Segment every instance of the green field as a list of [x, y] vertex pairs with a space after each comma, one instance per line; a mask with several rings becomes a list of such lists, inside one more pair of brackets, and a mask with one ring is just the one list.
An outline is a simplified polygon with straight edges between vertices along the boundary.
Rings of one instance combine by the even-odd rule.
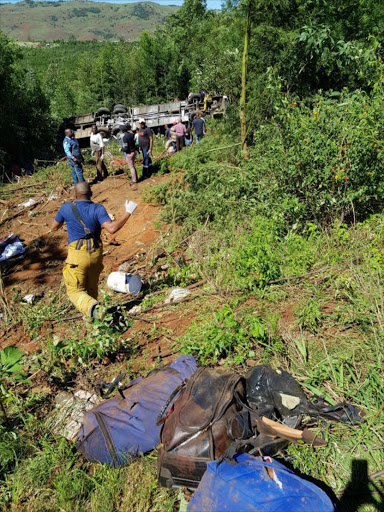
[[156, 27], [163, 23], [165, 17], [176, 12], [178, 7], [172, 6], [163, 6], [150, 2], [143, 2], [131, 4], [113, 4], [82, 1], [72, 1], [68, 2], [22, 2], [15, 4], [0, 4], [0, 29], [7, 35], [18, 41], [43, 41], [66, 40], [72, 37], [79, 41], [104, 40], [136, 40], [144, 30], [153, 33]]

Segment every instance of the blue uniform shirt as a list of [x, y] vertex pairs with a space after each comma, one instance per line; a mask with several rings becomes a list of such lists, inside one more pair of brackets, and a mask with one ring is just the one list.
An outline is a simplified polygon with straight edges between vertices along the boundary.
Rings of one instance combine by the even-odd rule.
[[69, 160], [73, 160], [74, 156], [78, 159], [83, 157], [82, 156], [80, 148], [79, 143], [77, 139], [66, 136], [63, 141], [63, 148], [65, 153]]
[[[111, 220], [104, 206], [100, 204], [96, 204], [89, 200], [76, 200], [75, 204], [79, 214], [85, 224], [96, 238], [100, 239], [101, 229], [102, 224]], [[74, 216], [71, 207], [71, 203], [65, 203], [60, 208], [54, 220], [59, 223], [66, 222], [68, 235], [68, 244], [85, 237], [84, 227], [82, 225]]]

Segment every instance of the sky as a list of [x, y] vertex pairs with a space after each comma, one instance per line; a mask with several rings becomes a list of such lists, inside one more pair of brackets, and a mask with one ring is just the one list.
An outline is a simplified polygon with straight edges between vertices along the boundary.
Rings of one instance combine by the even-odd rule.
[[[181, 6], [184, 0], [148, 0], [153, 1], [161, 5], [176, 5]], [[221, 9], [222, 0], [207, 0], [207, 7], [210, 9]], [[100, 0], [98, 1], [103, 1], [109, 3], [131, 3], [138, 2], [141, 0]], [[3, 3], [16, 3], [22, 0], [0, 0], [0, 4]], [[48, 0], [38, 0], [41, 1], [50, 1]], [[99, 0], [93, 0], [94, 2]]]

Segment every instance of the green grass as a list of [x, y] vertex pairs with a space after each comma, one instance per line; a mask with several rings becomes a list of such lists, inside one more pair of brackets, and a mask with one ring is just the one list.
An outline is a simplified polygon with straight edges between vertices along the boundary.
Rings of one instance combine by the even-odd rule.
[[[382, 410], [384, 405], [383, 377], [384, 305], [384, 215], [377, 214], [360, 223], [348, 225], [335, 220], [325, 231], [309, 221], [302, 230], [260, 212], [250, 198], [248, 212], [242, 207], [234, 212], [231, 194], [244, 193], [243, 202], [248, 202], [246, 163], [237, 176], [241, 182], [236, 189], [224, 189], [235, 154], [217, 155], [206, 161], [206, 151], [220, 140], [213, 136], [201, 145], [165, 161], [168, 168], [183, 168], [184, 172], [171, 174], [168, 184], [154, 189], [148, 200], [166, 203], [165, 216], [171, 215], [171, 222], [164, 231], [168, 254], [166, 272], [151, 279], [150, 289], [160, 290], [172, 284], [186, 285], [197, 280], [205, 280], [204, 291], [213, 294], [190, 304], [197, 314], [187, 333], [175, 341], [174, 350], [194, 354], [202, 365], [225, 365], [242, 373], [253, 363], [268, 363], [274, 368], [282, 367], [292, 373], [313, 400], [322, 397], [330, 405], [344, 400], [360, 407], [366, 414], [366, 422], [353, 426], [320, 421], [319, 432], [328, 442], [325, 448], [289, 445], [287, 452], [288, 459], [295, 469], [325, 485], [341, 500], [340, 511], [349, 512], [353, 502], [358, 504], [356, 512], [380, 511], [377, 491], [367, 477], [384, 467]], [[156, 454], [134, 461], [118, 471], [85, 462], [71, 445], [47, 431], [44, 420], [52, 407], [52, 396], [35, 393], [27, 385], [20, 389], [10, 382], [10, 389], [17, 398], [9, 406], [12, 423], [0, 427], [0, 449], [4, 455], [1, 464], [0, 502], [6, 510], [19, 511], [169, 511], [177, 510], [178, 494], [156, 486]], [[145, 376], [150, 366], [146, 351], [138, 346], [143, 336], [154, 342], [162, 335], [173, 339], [172, 332], [154, 321], [123, 336], [102, 323], [85, 335], [75, 324], [66, 326], [65, 336], [39, 332], [46, 314], [59, 317], [67, 299], [58, 297], [58, 288], [31, 309], [20, 310], [17, 317], [40, 343], [40, 352], [28, 360], [30, 374], [39, 370], [47, 373], [46, 382], [64, 387], [78, 378], [92, 386], [100, 373], [110, 376], [136, 365], [136, 372]], [[144, 298], [142, 308], [150, 307], [164, 301], [165, 293]], [[18, 293], [8, 298], [11, 306], [17, 305]], [[189, 208], [208, 196], [201, 209]], [[177, 247], [185, 256], [175, 258], [172, 252]], [[207, 219], [205, 215], [210, 208], [215, 215]], [[182, 303], [175, 311], [186, 312]], [[55, 177], [55, 168], [46, 173]]]
[[[5, 477], [5, 481], [0, 488], [0, 504], [4, 510], [19, 511], [41, 512], [61, 510], [67, 512], [82, 512], [86, 510], [93, 512], [112, 512], [133, 510], [139, 512], [155, 511], [172, 512], [177, 499], [175, 493], [156, 487], [156, 459], [150, 456], [133, 461], [128, 466], [118, 469], [112, 469], [102, 465], [86, 463], [71, 444], [64, 439], [55, 439], [38, 423], [25, 426], [24, 446], [19, 449], [19, 456], [29, 456], [17, 462], [14, 472]], [[26, 440], [27, 435], [38, 436], [38, 442], [31, 437]]]

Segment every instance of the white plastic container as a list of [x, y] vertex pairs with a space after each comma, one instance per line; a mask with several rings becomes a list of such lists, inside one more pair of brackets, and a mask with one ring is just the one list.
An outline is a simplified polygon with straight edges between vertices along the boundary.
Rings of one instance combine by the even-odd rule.
[[124, 293], [128, 293], [134, 296], [138, 294], [141, 290], [142, 284], [140, 277], [137, 275], [119, 271], [113, 272], [108, 276], [107, 283], [108, 287], [113, 290], [119, 292]]

